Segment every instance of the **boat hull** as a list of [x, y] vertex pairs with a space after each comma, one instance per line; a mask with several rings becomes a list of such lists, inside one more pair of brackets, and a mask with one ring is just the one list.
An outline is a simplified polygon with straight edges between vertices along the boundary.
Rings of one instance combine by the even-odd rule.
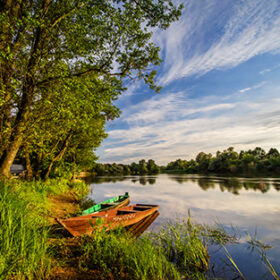
[[128, 205], [130, 201], [129, 194], [127, 193], [123, 194], [125, 195], [120, 195], [110, 199], [97, 204], [83, 211], [82, 214], [83, 216], [86, 215], [92, 214], [97, 212], [104, 211], [112, 209], [117, 209]]
[[72, 236], [79, 236], [83, 234], [90, 234], [96, 230], [105, 229], [106, 231], [114, 229], [118, 227], [126, 227], [134, 225], [140, 222], [144, 219], [155, 213], [158, 209], [157, 205], [136, 204], [134, 205], [128, 206], [117, 209], [109, 210], [83, 216], [71, 218], [63, 220], [56, 218], [57, 222], [61, 224]]

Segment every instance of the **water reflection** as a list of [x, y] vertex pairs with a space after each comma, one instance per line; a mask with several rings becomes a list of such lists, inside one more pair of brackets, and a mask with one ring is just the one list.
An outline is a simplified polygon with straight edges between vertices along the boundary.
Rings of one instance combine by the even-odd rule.
[[[239, 195], [241, 190], [245, 190], [247, 191], [252, 190], [258, 192], [264, 193], [268, 192], [273, 187], [276, 191], [280, 191], [280, 180], [245, 178], [228, 177], [200, 176], [188, 176], [168, 175], [169, 179], [176, 182], [180, 184], [189, 183], [193, 183], [198, 185], [202, 190], [206, 191], [210, 189], [218, 189], [223, 192], [227, 191], [235, 195]], [[138, 183], [143, 186], [150, 185], [155, 185], [157, 178], [150, 176], [119, 176], [105, 177], [99, 176], [101, 177], [96, 177], [88, 178], [89, 182], [96, 184], [111, 183], [123, 182], [124, 181], [131, 180], [132, 183]]]
[[99, 176], [97, 177], [89, 177], [85, 180], [89, 183], [99, 184], [106, 183], [113, 183], [125, 181], [129, 179], [130, 179], [132, 183], [139, 183], [144, 186], [145, 185], [154, 185], [156, 182], [156, 177], [148, 176], [139, 176], [135, 177], [131, 176], [119, 176], [105, 177]]

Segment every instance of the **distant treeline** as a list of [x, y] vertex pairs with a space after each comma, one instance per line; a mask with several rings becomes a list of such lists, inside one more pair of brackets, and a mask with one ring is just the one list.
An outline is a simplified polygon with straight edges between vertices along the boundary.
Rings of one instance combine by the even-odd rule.
[[143, 159], [144, 160], [141, 160], [137, 163], [134, 162], [128, 165], [129, 164], [119, 164], [115, 163], [109, 164], [110, 163], [106, 164], [97, 163], [94, 167], [92, 171], [98, 175], [106, 175], [111, 174], [116, 175], [120, 174], [127, 175], [131, 174], [134, 175], [139, 175], [156, 174], [160, 173], [160, 166], [156, 165], [155, 161], [151, 159], [147, 161]]
[[97, 163], [94, 167], [92, 171], [99, 175], [114, 174], [122, 174], [126, 175], [128, 174], [139, 175], [163, 173], [226, 173], [241, 174], [272, 173], [280, 174], [280, 153], [276, 148], [272, 148], [267, 152], [259, 146], [252, 150], [236, 152], [232, 146], [222, 152], [217, 151], [215, 156], [210, 153], [199, 152], [195, 159], [188, 160], [178, 159], [169, 163], [165, 166], [160, 167], [151, 159], [147, 161], [141, 159], [138, 164], [134, 162], [130, 165], [113, 163], [114, 164], [103, 164]]
[[195, 160], [193, 159], [189, 161], [185, 160], [178, 159], [175, 161], [168, 163], [167, 166], [162, 168], [162, 171], [172, 172], [177, 171], [175, 172], [200, 173], [247, 173], [280, 173], [280, 155], [277, 149], [272, 148], [266, 153], [264, 149], [257, 147], [252, 150], [236, 152], [233, 147], [229, 147], [229, 148], [223, 151], [224, 152], [217, 151], [214, 157], [211, 153], [207, 154], [201, 151], [196, 157]]

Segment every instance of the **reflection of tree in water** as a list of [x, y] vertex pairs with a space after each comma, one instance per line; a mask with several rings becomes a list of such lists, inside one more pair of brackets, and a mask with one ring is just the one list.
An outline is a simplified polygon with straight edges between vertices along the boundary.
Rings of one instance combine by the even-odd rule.
[[155, 177], [151, 178], [152, 177], [145, 177], [143, 176], [139, 178], [134, 178], [130, 180], [134, 183], [135, 183], [139, 181], [140, 184], [142, 185], [146, 185], [148, 183], [150, 185], [152, 185], [156, 183], [156, 179]]
[[156, 179], [154, 176], [153, 178], [149, 177], [140, 177], [139, 179], [139, 183], [142, 185], [146, 185], [148, 183], [150, 185], [152, 185], [156, 183]]
[[140, 177], [139, 179], [139, 183], [142, 185], [146, 185], [147, 183], [147, 178], [145, 177]]
[[[251, 181], [246, 179], [242, 179], [233, 177], [225, 178], [198, 177], [198, 178], [193, 177], [175, 176], [170, 175], [168, 178], [173, 181], [175, 181], [180, 184], [191, 182], [199, 185], [200, 188], [205, 191], [209, 189], [215, 189], [216, 186], [218, 186], [222, 192], [227, 191], [232, 193], [238, 196], [240, 189], [259, 191], [263, 193], [267, 193], [272, 185], [276, 191], [280, 191], [280, 181], [268, 182], [262, 181], [258, 181], [255, 179]], [[119, 176], [111, 177], [96, 177], [86, 178], [86, 182], [95, 184], [110, 183], [114, 183], [123, 181], [128, 179], [128, 177]], [[142, 185], [155, 185], [157, 177], [142, 176], [136, 177], [132, 176], [134, 177], [130, 177], [132, 183], [136, 183], [138, 182]]]
[[200, 178], [197, 180], [196, 181], [200, 187], [202, 189], [206, 191], [207, 190], [210, 188], [215, 189], [215, 183], [211, 180], [210, 180], [207, 178]]
[[243, 186], [241, 182], [238, 179], [234, 178], [230, 178], [228, 179], [224, 179], [222, 180], [218, 183], [221, 191], [224, 192], [226, 190], [236, 195], [239, 195], [239, 190], [241, 190]]
[[[117, 176], [115, 177], [95, 177], [91, 178], [90, 182], [95, 184], [110, 183], [114, 183], [124, 181], [128, 179], [127, 177], [123, 177]], [[156, 183], [156, 179], [154, 176], [153, 178], [149, 177], [142, 176], [140, 177], [131, 179], [131, 182], [135, 183], [138, 182], [142, 185], [144, 185], [148, 184], [152, 185]]]
[[243, 187], [247, 190], [256, 190], [254, 191], [260, 190], [262, 193], [266, 193], [270, 188], [270, 184], [268, 183], [266, 183], [262, 181], [258, 182], [245, 182], [243, 183]]
[[118, 176], [114, 177], [91, 177], [90, 180], [91, 183], [95, 184], [110, 183], [114, 183], [126, 180], [126, 177], [121, 177]]
[[280, 191], [280, 183], [279, 182], [275, 182], [274, 184], [273, 182], [273, 186], [276, 191]]
[[[222, 192], [227, 191], [232, 193], [236, 195], [239, 195], [240, 190], [244, 189], [247, 190], [261, 191], [262, 193], [266, 193], [270, 188], [270, 184], [266, 182], [261, 181], [259, 182], [253, 182], [247, 181], [249, 182], [243, 182], [239, 179], [237, 178], [233, 178], [221, 179], [217, 182], [212, 181], [210, 178], [200, 178], [196, 180], [196, 182], [200, 187], [200, 188], [204, 190], [208, 190], [210, 188], [214, 189], [215, 188], [217, 184]], [[280, 190], [280, 184], [274, 184], [274, 187], [276, 190]]]
[[175, 181], [180, 184], [183, 184], [185, 182], [189, 182], [190, 180], [195, 183], [197, 182], [197, 179], [192, 179], [184, 177], [176, 176], [168, 176], [169, 179], [173, 181]]
[[150, 185], [152, 185], [156, 183], [156, 178], [149, 178], [148, 181]]

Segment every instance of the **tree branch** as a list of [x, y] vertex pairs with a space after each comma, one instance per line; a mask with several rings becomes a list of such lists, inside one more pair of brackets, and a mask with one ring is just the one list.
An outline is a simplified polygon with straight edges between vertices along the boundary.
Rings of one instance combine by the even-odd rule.
[[76, 77], [80, 77], [94, 72], [104, 74], [110, 76], [123, 76], [127, 70], [117, 73], [111, 73], [102, 69], [98, 68], [93, 68], [80, 72], [71, 74], [64, 76], [62, 75], [54, 77], [50, 77], [35, 84], [35, 86], [40, 86], [45, 85], [51, 82], [59, 80], [64, 78], [68, 79], [69, 78]]
[[50, 29], [53, 29], [55, 25], [59, 23], [62, 20], [69, 15], [74, 11], [79, 8], [83, 7], [86, 4], [82, 3], [81, 4], [75, 7], [66, 13], [62, 15], [55, 20], [53, 20], [55, 21], [51, 24]]

